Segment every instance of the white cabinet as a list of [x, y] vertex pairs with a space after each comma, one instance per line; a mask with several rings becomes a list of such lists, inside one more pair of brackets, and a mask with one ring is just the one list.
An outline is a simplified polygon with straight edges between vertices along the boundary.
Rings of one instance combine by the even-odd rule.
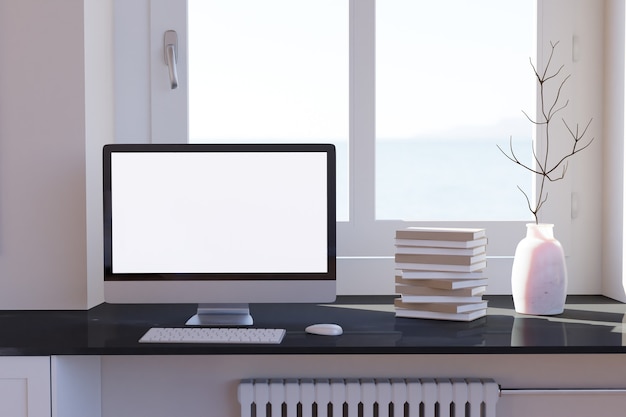
[[626, 393], [622, 390], [612, 391], [599, 389], [597, 390], [573, 390], [553, 391], [549, 390], [511, 395], [504, 395], [498, 400], [497, 417], [578, 417], [601, 416], [623, 416], [626, 408]]
[[626, 415], [626, 362], [623, 354], [532, 354], [528, 355], [432, 354], [349, 355], [230, 355], [102, 356], [102, 417], [171, 416], [200, 417], [240, 416], [240, 406], [237, 399], [237, 388], [240, 380], [248, 378], [392, 378], [398, 377], [453, 378], [492, 378], [506, 390], [497, 402], [496, 417], [597, 417]]
[[69, 355], [51, 357], [52, 403], [52, 417], [101, 417], [101, 361], [100, 356], [94, 355], [75, 356]]
[[0, 357], [0, 416], [7, 417], [51, 417], [50, 357]]

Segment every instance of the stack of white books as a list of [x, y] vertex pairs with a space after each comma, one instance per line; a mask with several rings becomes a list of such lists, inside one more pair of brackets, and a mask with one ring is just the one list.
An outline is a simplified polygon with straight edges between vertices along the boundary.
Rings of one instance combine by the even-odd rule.
[[485, 230], [477, 228], [451, 228], [412, 227], [396, 231], [395, 245], [396, 291], [400, 296], [395, 302], [396, 317], [423, 318], [462, 321], [471, 321], [486, 315], [488, 302], [482, 299], [488, 282], [485, 275], [487, 238]]

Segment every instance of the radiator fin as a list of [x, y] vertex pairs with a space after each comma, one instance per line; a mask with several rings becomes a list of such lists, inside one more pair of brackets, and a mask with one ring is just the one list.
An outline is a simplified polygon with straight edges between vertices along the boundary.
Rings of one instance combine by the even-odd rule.
[[491, 379], [417, 378], [366, 379], [247, 379], [240, 382], [238, 390], [238, 399], [241, 406], [241, 417], [496, 417], [496, 406], [499, 396], [499, 386]]

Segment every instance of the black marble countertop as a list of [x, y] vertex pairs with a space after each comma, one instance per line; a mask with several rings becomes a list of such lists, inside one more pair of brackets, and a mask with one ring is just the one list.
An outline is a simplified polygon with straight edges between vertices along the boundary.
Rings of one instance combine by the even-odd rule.
[[[0, 355], [8, 356], [57, 355], [136, 355], [303, 354], [559, 354], [582, 353], [591, 354], [626, 353], [625, 319], [626, 305], [601, 296], [569, 296], [564, 314], [553, 316], [528, 316], [515, 313], [510, 296], [485, 296], [489, 303], [488, 315], [471, 322], [457, 322], [402, 318], [395, 318], [391, 297], [341, 297], [333, 304], [254, 304], [250, 306], [256, 327], [270, 327], [287, 328], [287, 334], [280, 345], [256, 345], [140, 344], [137, 340], [152, 326], [180, 326], [195, 313], [196, 305], [120, 305], [102, 304], [86, 311], [0, 311]], [[310, 323], [338, 322], [344, 329], [344, 335], [332, 337], [306, 334], [303, 329]]]

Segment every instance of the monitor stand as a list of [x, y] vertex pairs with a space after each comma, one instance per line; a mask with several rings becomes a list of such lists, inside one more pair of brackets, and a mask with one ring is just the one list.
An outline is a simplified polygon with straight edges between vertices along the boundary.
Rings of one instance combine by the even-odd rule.
[[185, 324], [189, 326], [204, 326], [208, 327], [213, 326], [248, 326], [253, 324], [253, 320], [250, 314], [248, 304], [199, 304], [196, 315], [192, 316]]

